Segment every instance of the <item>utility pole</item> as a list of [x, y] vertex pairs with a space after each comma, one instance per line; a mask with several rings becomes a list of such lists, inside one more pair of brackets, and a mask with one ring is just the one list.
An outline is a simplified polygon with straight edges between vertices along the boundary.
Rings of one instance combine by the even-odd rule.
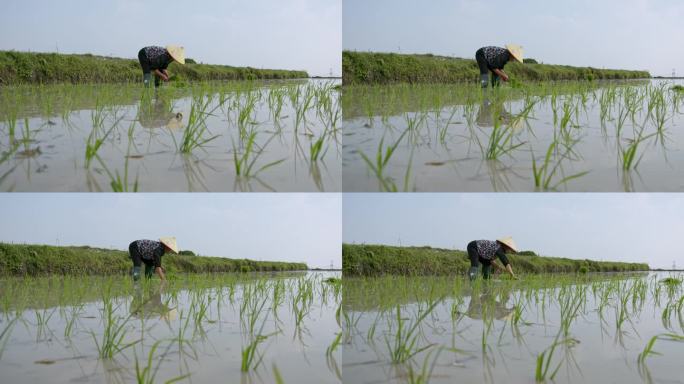
[[673, 67], [672, 72], [672, 77], [675, 78], [676, 76], [676, 71]]
[[330, 263], [330, 268], [331, 270], [334, 269], [333, 266], [333, 260], [331, 260]]

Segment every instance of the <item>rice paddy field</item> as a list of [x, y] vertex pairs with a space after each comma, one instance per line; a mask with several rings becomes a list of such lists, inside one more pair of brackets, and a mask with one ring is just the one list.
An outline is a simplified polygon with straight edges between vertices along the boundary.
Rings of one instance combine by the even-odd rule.
[[341, 150], [339, 130], [341, 115], [338, 81], [326, 80], [239, 81], [194, 83], [188, 84], [178, 80], [156, 90], [143, 88], [141, 84], [117, 85], [22, 85], [2, 87], [0, 91], [0, 191], [113, 191], [117, 192], [180, 191], [341, 191]]
[[532, 383], [536, 382], [579, 383], [615, 382], [626, 383], [682, 383], [681, 358], [684, 348], [684, 292], [682, 288], [683, 273], [660, 273], [632, 274], [526, 275], [519, 281], [505, 279], [471, 283], [461, 277], [409, 277], [345, 278], [343, 290], [343, 358], [342, 374], [345, 383]]
[[2, 307], [0, 311], [0, 382], [96, 382], [119, 383], [192, 382], [285, 383], [341, 383], [341, 329], [338, 318], [342, 287], [337, 272], [307, 272], [301, 273], [175, 275], [165, 285], [156, 280], [134, 284], [130, 277], [98, 277], [7, 278], [0, 280]]
[[444, 85], [434, 84], [345, 85], [342, 98], [344, 135], [343, 160], [344, 191], [394, 191], [620, 191], [680, 191], [684, 190], [684, 117], [684, 95], [680, 81], [653, 80], [540, 82], [513, 82], [509, 85], [483, 92], [477, 84]]

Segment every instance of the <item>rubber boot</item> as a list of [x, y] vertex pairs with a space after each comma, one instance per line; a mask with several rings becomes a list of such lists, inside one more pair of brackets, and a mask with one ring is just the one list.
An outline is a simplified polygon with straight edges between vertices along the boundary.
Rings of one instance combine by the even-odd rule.
[[472, 281], [477, 277], [478, 267], [470, 267], [468, 274], [469, 280]]
[[150, 87], [150, 83], [152, 79], [152, 77], [151, 73], [144, 73], [143, 78], [143, 82], [145, 87]]
[[488, 87], [489, 75], [487, 74], [482, 74], [480, 75], [481, 79], [481, 88], [485, 89]]
[[139, 266], [134, 266], [132, 269], [132, 274], [134, 281], [138, 281], [140, 278], [141, 267]]

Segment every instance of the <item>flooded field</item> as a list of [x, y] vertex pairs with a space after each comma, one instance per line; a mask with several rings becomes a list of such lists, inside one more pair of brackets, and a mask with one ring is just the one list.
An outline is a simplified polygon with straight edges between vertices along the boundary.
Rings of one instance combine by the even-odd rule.
[[234, 274], [181, 276], [162, 285], [154, 280], [137, 285], [125, 277], [97, 278], [33, 278], [0, 280], [2, 303], [0, 315], [0, 382], [99, 382], [116, 383], [189, 382], [278, 383], [340, 383], [341, 348], [338, 348], [341, 331], [336, 315], [341, 302], [340, 273], [276, 273], [266, 275]]
[[682, 275], [644, 273], [639, 275], [608, 274], [604, 275], [527, 276], [520, 281], [504, 280], [476, 281], [472, 285], [461, 277], [424, 277], [345, 278], [343, 295], [344, 342], [342, 375], [344, 383], [518, 383], [555, 382], [559, 383], [638, 382], [682, 383], [681, 358], [684, 348], [684, 292], [682, 288]]
[[157, 91], [136, 85], [66, 85], [1, 87], [0, 92], [0, 191], [341, 191], [341, 149], [339, 131], [341, 112], [336, 80], [303, 80], [296, 81], [228, 82], [197, 84], [171, 83]]
[[510, 86], [484, 92], [476, 85], [422, 85], [348, 86], [343, 90], [343, 175], [345, 191], [676, 191], [684, 191], [684, 92], [673, 89], [677, 82], [657, 80], [637, 81], [569, 82], [529, 84], [514, 83]]

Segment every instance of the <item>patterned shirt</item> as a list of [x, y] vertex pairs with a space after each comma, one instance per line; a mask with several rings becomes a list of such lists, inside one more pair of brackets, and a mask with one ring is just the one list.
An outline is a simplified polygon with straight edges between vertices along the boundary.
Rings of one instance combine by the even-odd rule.
[[138, 240], [134, 242], [142, 259], [147, 260], [153, 260], [156, 268], [161, 266], [161, 258], [165, 252], [165, 248], [163, 244], [159, 241], [147, 240]]
[[489, 46], [482, 48], [485, 59], [489, 68], [492, 69], [503, 69], [506, 64], [510, 59], [511, 56], [509, 51], [507, 49], [493, 46]]
[[156, 46], [151, 46], [143, 48], [145, 55], [147, 58], [151, 69], [166, 69], [173, 59], [164, 47]]
[[498, 257], [504, 265], [508, 265], [509, 262], [506, 256], [503, 248], [497, 241], [483, 240], [477, 240], [475, 243], [480, 257], [486, 260], [492, 260], [496, 257]]

